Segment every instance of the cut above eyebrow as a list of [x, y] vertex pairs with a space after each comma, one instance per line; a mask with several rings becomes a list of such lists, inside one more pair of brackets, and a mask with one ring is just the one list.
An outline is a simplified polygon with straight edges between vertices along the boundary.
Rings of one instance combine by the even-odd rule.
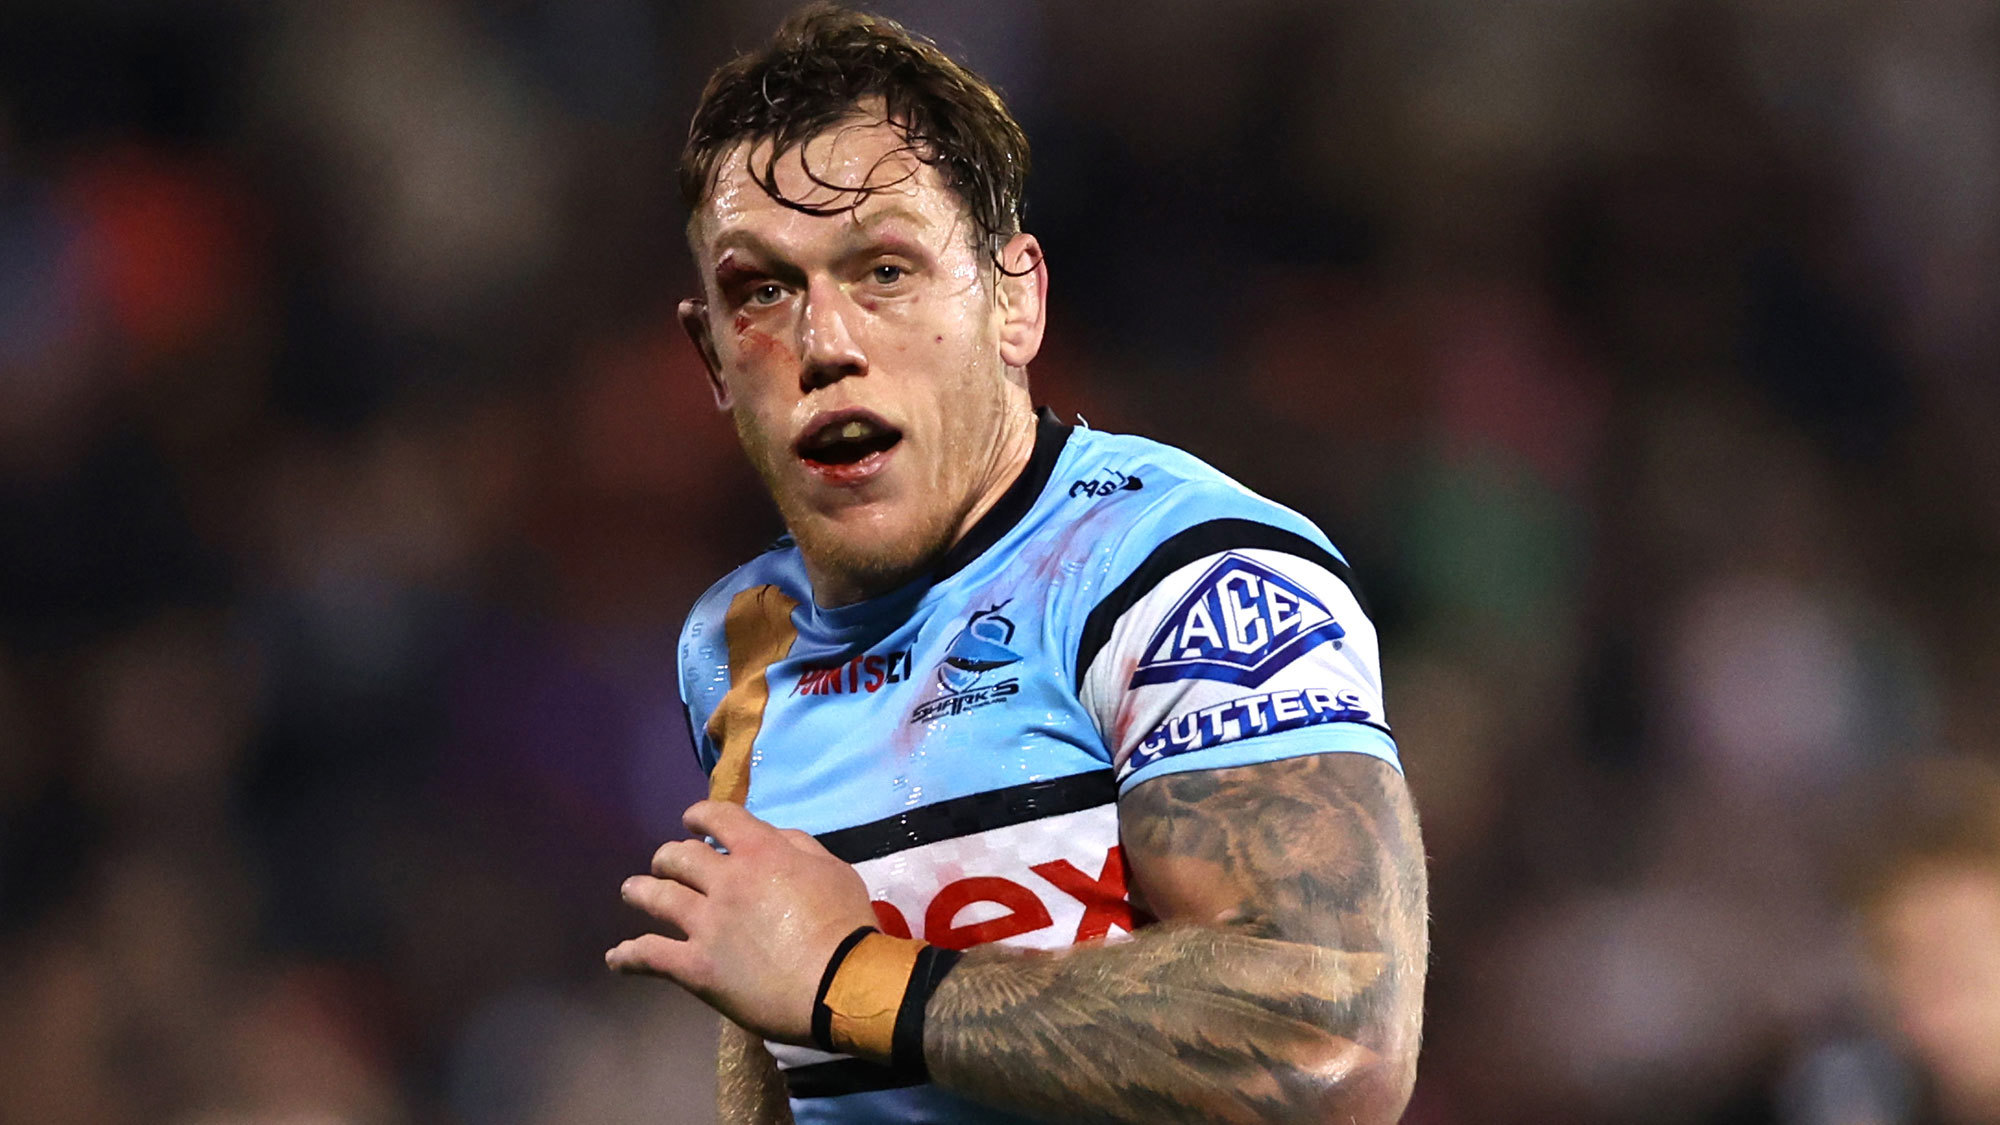
[[783, 257], [759, 235], [752, 231], [744, 228], [738, 228], [722, 233], [716, 237], [712, 249], [719, 263], [723, 254], [729, 250], [742, 249], [767, 258], [779, 258]]
[[[745, 232], [745, 238], [736, 241], [742, 244], [721, 247], [713, 268], [717, 283], [727, 286], [746, 277], [765, 276], [787, 284], [799, 284], [804, 278], [804, 272], [781, 255], [774, 252], [760, 239]], [[754, 264], [740, 262], [735, 259], [734, 252], [739, 249], [755, 255], [758, 260]]]

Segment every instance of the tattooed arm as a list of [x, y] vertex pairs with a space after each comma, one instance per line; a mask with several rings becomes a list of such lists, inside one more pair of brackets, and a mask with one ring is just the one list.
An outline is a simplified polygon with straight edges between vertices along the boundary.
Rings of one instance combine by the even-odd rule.
[[935, 1081], [978, 1099], [1066, 1121], [1390, 1123], [1401, 1113], [1414, 1078], [1426, 957], [1425, 873], [1414, 814], [1401, 777], [1384, 762], [1356, 753], [1327, 753], [1250, 766], [1166, 775], [1142, 782], [1120, 801], [1121, 834], [1137, 900], [1162, 921], [1123, 943], [1082, 945], [1053, 955], [986, 947], [969, 951], [926, 1008], [925, 1053]]
[[717, 1072], [718, 1118], [722, 1125], [794, 1125], [784, 1082], [773, 1059], [760, 1038], [725, 1017], [721, 1022]]

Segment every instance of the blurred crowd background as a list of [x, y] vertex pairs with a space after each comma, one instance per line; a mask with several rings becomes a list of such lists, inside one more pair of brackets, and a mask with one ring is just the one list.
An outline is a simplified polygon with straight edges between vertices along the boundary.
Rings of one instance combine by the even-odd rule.
[[[2000, 1091], [2000, 863], [1881, 865], [1911, 825], [1978, 824], [1984, 764], [2000, 755], [2000, 8], [1984, 0], [1181, 0], [910, 3], [878, 5], [970, 60], [1007, 92], [1036, 146], [1027, 220], [1050, 254], [1054, 327], [1034, 388], [1058, 412], [1180, 444], [1319, 521], [1355, 564], [1382, 626], [1388, 698], [1434, 857], [1434, 976], [1413, 1125], [1990, 1122], [1974, 1090]], [[713, 1019], [670, 987], [606, 977], [600, 953], [636, 926], [615, 895], [701, 789], [674, 692], [673, 638], [694, 596], [778, 530], [672, 316], [694, 285], [672, 180], [681, 137], [707, 71], [766, 38], [788, 5], [760, 0], [10, 0], [0, 8], [0, 1122], [279, 1125], [711, 1121]]]

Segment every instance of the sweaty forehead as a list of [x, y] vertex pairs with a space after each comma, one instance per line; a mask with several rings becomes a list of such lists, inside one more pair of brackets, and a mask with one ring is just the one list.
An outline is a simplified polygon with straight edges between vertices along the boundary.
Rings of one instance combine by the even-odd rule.
[[[710, 195], [691, 220], [689, 234], [697, 250], [728, 230], [781, 228], [803, 234], [816, 226], [867, 224], [875, 216], [890, 209], [907, 215], [931, 237], [938, 237], [964, 216], [962, 203], [937, 170], [912, 151], [904, 135], [877, 116], [858, 115], [835, 125], [772, 160], [772, 142], [741, 142], [719, 161]], [[779, 193], [791, 203], [834, 213], [812, 216], [773, 198], [762, 181], [768, 171]]]

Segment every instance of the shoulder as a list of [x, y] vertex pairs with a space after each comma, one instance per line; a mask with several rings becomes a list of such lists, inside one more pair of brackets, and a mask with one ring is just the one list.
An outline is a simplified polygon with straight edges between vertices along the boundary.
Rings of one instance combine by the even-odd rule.
[[1072, 470], [1084, 490], [1112, 488], [1100, 503], [1116, 512], [1110, 540], [1104, 546], [1104, 582], [1093, 612], [1105, 626], [1169, 575], [1198, 561], [1235, 551], [1259, 551], [1297, 557], [1337, 576], [1344, 585], [1353, 585], [1346, 559], [1317, 525], [1300, 513], [1259, 494], [1204, 461], [1178, 448], [1145, 438], [1078, 429], [1082, 448]]
[[1088, 603], [1080, 613], [1072, 667], [1078, 694], [1109, 746], [1122, 789], [1160, 774], [1246, 765], [1306, 754], [1357, 752], [1398, 764], [1382, 709], [1378, 641], [1345, 560], [1321, 530], [1301, 514], [1256, 493], [1184, 452], [1153, 442], [1109, 436], [1097, 444], [1143, 483], [1104, 503], [1121, 506], [1115, 529], [1101, 546]]
[[682, 626], [679, 637], [679, 656], [684, 683], [688, 678], [691, 670], [703, 663], [698, 654], [704, 649], [723, 650], [725, 622], [731, 606], [742, 592], [773, 585], [797, 602], [806, 596], [805, 578], [796, 548], [787, 536], [761, 554], [731, 571], [712, 585], [695, 601]]
[[[1334, 551], [1325, 534], [1302, 514], [1257, 493], [1196, 456], [1170, 445], [1138, 436], [1106, 433], [1079, 428], [1071, 443], [1080, 447], [1069, 474], [1077, 478], [1066, 485], [1074, 496], [1098, 495], [1120, 510], [1124, 553], [1149, 551], [1159, 543], [1220, 520], [1280, 529], [1315, 544], [1320, 551]], [[1227, 536], [1233, 532], [1228, 525], [1204, 533]]]

